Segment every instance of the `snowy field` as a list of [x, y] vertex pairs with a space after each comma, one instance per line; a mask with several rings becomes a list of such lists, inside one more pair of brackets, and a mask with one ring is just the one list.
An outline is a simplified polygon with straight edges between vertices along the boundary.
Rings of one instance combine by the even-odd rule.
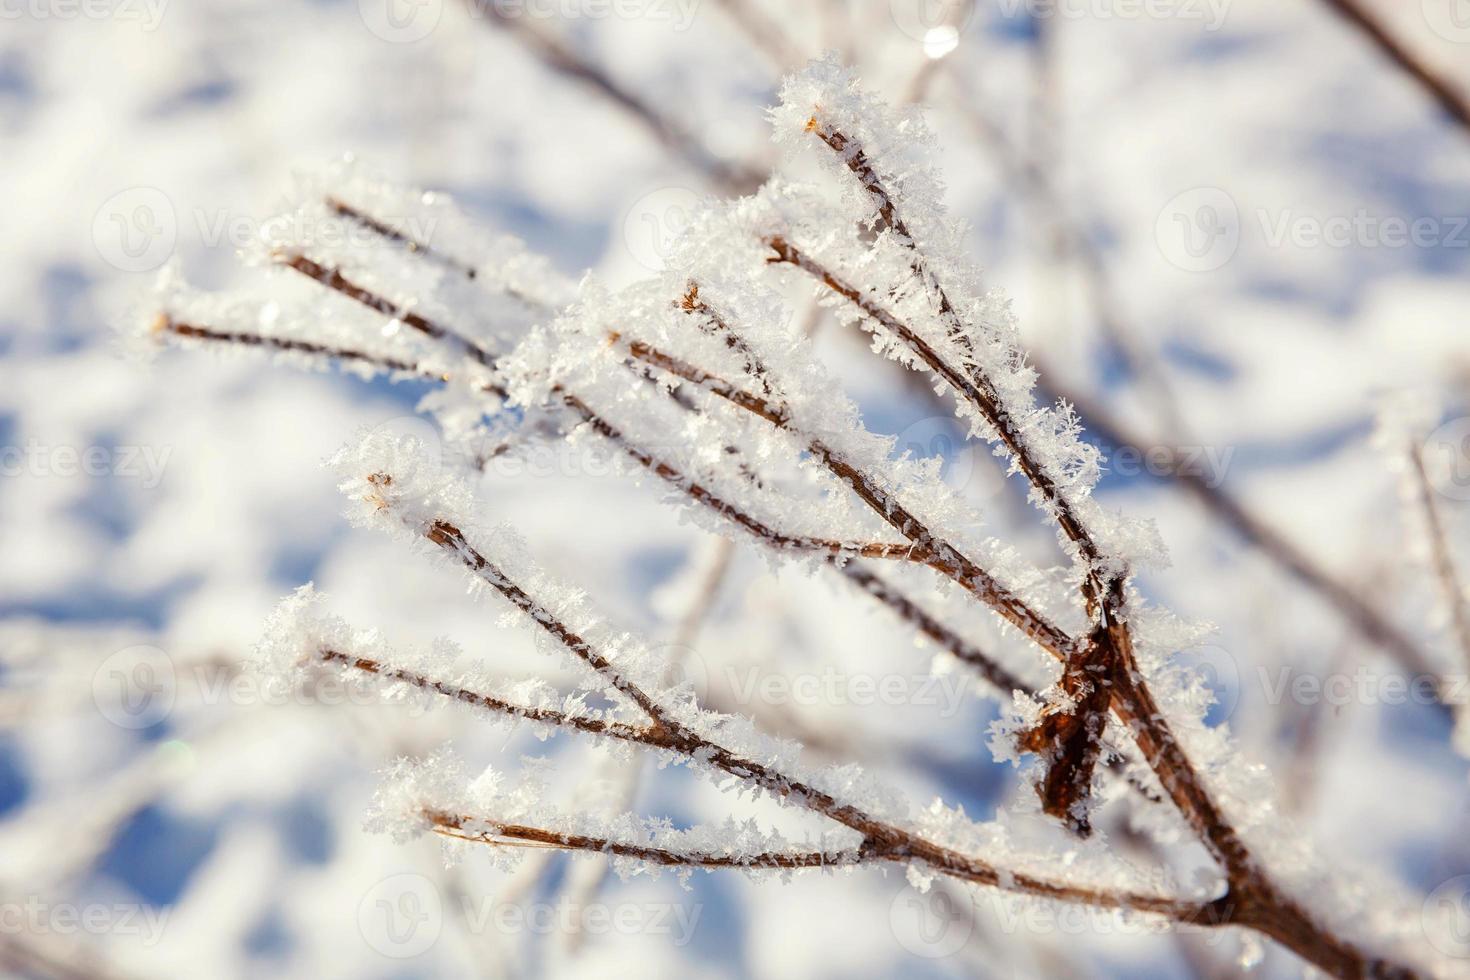
[[[521, 823], [633, 830], [612, 813], [667, 820], [648, 839], [748, 856], [776, 839], [822, 850], [836, 825], [740, 778], [539, 725], [508, 726], [412, 687], [289, 665], [311, 624], [282, 625], [280, 601], [308, 582], [382, 661], [447, 637], [466, 677], [550, 704], [581, 690], [592, 713], [621, 704], [551, 638], [454, 566], [373, 527], [398, 507], [458, 506], [513, 571], [524, 559], [495, 527], [512, 526], [547, 577], [585, 591], [589, 630], [640, 634], [650, 652], [619, 667], [807, 746], [800, 765], [823, 787], [951, 841], [982, 842], [1029, 874], [1211, 900], [1226, 881], [1120, 725], [1108, 729], [1118, 760], [1096, 772], [1085, 840], [1039, 804], [1037, 758], [1014, 744], [1042, 703], [994, 691], [964, 660], [810, 554], [791, 561], [592, 439], [533, 438], [480, 463], [465, 501], [437, 489], [471, 444], [546, 420], [522, 404], [485, 423], [465, 392], [493, 376], [424, 344], [406, 305], [514, 358], [519, 393], [572, 386], [644, 423], [654, 444], [733, 493], [773, 498], [764, 514], [812, 537], [893, 534], [823, 470], [809, 443], [743, 416], [717, 429], [709, 388], [684, 378], [693, 412], [621, 362], [638, 330], [738, 371], [751, 365], [713, 334], [661, 332], [682, 293], [657, 290], [709, 269], [708, 295], [745, 315], [795, 418], [903, 492], [1073, 634], [1087, 633], [1083, 577], [1023, 483], [922, 376], [878, 355], [824, 288], [788, 275], [766, 296], [734, 232], [768, 220], [761, 199], [733, 219], [710, 202], [751, 193], [771, 172], [827, 190], [779, 199], [812, 249], [881, 283], [926, 274], [880, 227], [853, 235], [850, 210], [874, 205], [805, 118], [848, 119], [866, 143], [951, 287], [1015, 335], [1040, 377], [1039, 404], [1066, 397], [1084, 428], [1036, 442], [1068, 500], [1132, 574], [1127, 618], [1180, 739], [1253, 851], [1326, 933], [1426, 975], [1470, 976], [1470, 542], [1470, 126], [1328, 0], [983, 0], [955, 7], [932, 0], [477, 0], [0, 0], [0, 900], [0, 970], [17, 977], [1296, 977], [1309, 968], [1297, 954], [1247, 928], [1168, 927], [1163, 918], [981, 888], [900, 859], [820, 872], [692, 870], [511, 842], [452, 842], [391, 807], [405, 794], [459, 791], [489, 765], [465, 806], [493, 799]], [[1465, 105], [1470, 93], [1470, 8], [1461, 0], [1359, 0], [1411, 59]], [[1056, 662], [930, 567], [891, 572], [939, 620], [1041, 690], [1059, 680]], [[393, 376], [179, 339], [176, 325], [419, 352]], [[283, 249], [306, 245], [395, 300], [387, 315], [282, 265]], [[909, 104], [921, 104], [952, 228], [931, 209]], [[872, 118], [833, 93], [838, 62], [892, 109]], [[336, 196], [390, 218], [397, 240], [321, 203]], [[753, 734], [700, 717], [693, 730], [779, 757]], [[913, 312], [934, 298], [875, 286], [871, 295]], [[555, 342], [519, 342], [574, 301]], [[385, 792], [385, 771], [404, 758], [428, 770]], [[1016, 368], [984, 340], [977, 358], [998, 373]], [[369, 478], [400, 464], [412, 471], [389, 487]], [[394, 436], [429, 454], [405, 465]], [[761, 485], [734, 457], [777, 473]]]

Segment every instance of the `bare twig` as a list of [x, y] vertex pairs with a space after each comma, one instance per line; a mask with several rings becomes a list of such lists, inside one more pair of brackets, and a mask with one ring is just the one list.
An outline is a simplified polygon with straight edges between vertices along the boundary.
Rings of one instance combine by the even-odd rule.
[[890, 583], [857, 562], [839, 563], [833, 560], [833, 565], [856, 586], [886, 606], [920, 633], [930, 638], [951, 654], [974, 669], [1004, 697], [1015, 691], [1031, 691], [1031, 687], [993, 659], [945, 625]]
[[472, 280], [477, 278], [478, 272], [474, 267], [427, 244], [333, 195], [327, 195], [324, 199], [325, 206], [338, 215], [352, 221], [412, 253], [426, 256]]
[[[743, 391], [734, 384], [637, 341], [628, 344], [631, 355], [697, 385], [783, 430], [789, 430], [804, 440], [809, 451], [880, 518], [912, 542], [907, 558], [932, 567], [958, 583], [1039, 644], [1064, 660], [1078, 643], [942, 537], [938, 535], [875, 480], [850, 465], [822, 441], [804, 434], [793, 422], [789, 407]], [[721, 328], [723, 332], [734, 334], [727, 322]]]
[[451, 330], [362, 287], [347, 278], [339, 269], [318, 263], [300, 252], [278, 251], [272, 255], [273, 261], [290, 268], [333, 291], [337, 292], [434, 340], [449, 343], [484, 367], [494, 369], [496, 361], [494, 354], [477, 341]]
[[1412, 474], [1425, 520], [1432, 567], [1448, 609], [1455, 637], [1466, 669], [1470, 669], [1470, 610], [1467, 606], [1467, 593], [1449, 546], [1444, 520], [1427, 470], [1421, 444], [1411, 443], [1408, 450]]
[[443, 376], [429, 376], [410, 363], [398, 359], [344, 347], [309, 341], [238, 331], [225, 331], [176, 320], [166, 313], [160, 313], [152, 320], [151, 329], [156, 336], [170, 335], [187, 340], [257, 348], [285, 353], [298, 353], [350, 364], [355, 363], [391, 373], [408, 374], [440, 380]]
[[567, 714], [553, 709], [521, 705], [445, 682], [414, 671], [392, 667], [376, 660], [329, 648], [320, 648], [314, 656], [323, 663], [338, 664], [363, 673], [407, 684], [426, 692], [493, 713], [559, 727], [574, 731], [657, 747], [669, 747], [659, 730]]
[[754, 0], [716, 0], [717, 4], [758, 49], [764, 52], [776, 68], [781, 71], [793, 69], [802, 63], [805, 59], [779, 22], [769, 17]]
[[855, 852], [771, 852], [737, 855], [724, 855], [698, 851], [676, 851], [664, 848], [632, 844], [601, 837], [573, 834], [562, 834], [534, 827], [512, 824], [495, 824], [493, 831], [473, 829], [479, 821], [467, 816], [429, 809], [423, 814], [437, 833], [465, 840], [501, 846], [542, 846], [574, 851], [583, 851], [635, 859], [665, 866], [700, 868], [805, 869], [851, 866], [864, 862], [864, 856]]
[[1360, 0], [1321, 0], [1325, 5], [1341, 16], [1356, 28], [1407, 77], [1425, 92], [1466, 135], [1470, 135], [1470, 102], [1464, 92], [1430, 66], [1392, 33], [1388, 26]]
[[604, 68], [585, 59], [562, 41], [535, 24], [531, 18], [511, 15], [501, 10], [499, 4], [482, 0], [467, 0], [472, 14], [505, 31], [552, 71], [587, 87], [635, 121], [668, 150], [708, 178], [723, 191], [739, 194], [749, 193], [764, 181], [765, 172], [742, 163], [724, 161], [712, 155], [697, 137], [667, 114], [611, 76]]

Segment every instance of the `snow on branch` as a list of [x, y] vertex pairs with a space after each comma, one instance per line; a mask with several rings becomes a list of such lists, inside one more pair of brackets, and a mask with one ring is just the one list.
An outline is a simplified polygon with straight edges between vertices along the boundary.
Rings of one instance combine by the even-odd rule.
[[[409, 464], [413, 443], [376, 434], [337, 458], [344, 493], [357, 502], [357, 519], [430, 544], [460, 566], [480, 589], [497, 595], [533, 625], [551, 636], [571, 658], [603, 684], [603, 693], [644, 714], [652, 734], [601, 733], [670, 753], [690, 765], [726, 777], [788, 805], [806, 809], [856, 833], [845, 848], [793, 851], [762, 838], [757, 848], [732, 845], [728, 829], [696, 832], [678, 846], [667, 846], [630, 832], [627, 815], [612, 830], [551, 820], [548, 826], [534, 797], [444, 799], [460, 781], [433, 764], [411, 771], [389, 795], [408, 816], [400, 830], [423, 824], [438, 832], [491, 844], [516, 839], [580, 850], [600, 850], [653, 865], [778, 867], [789, 870], [869, 861], [917, 866], [921, 874], [939, 874], [1033, 896], [1148, 912], [1190, 922], [1223, 924], [1230, 913], [1224, 906], [1203, 900], [1179, 899], [1123, 886], [1133, 873], [1097, 855], [1096, 879], [1088, 885], [1051, 880], [1044, 872], [1006, 868], [974, 853], [983, 844], [1023, 863], [1028, 858], [1006, 846], [1003, 833], [937, 805], [920, 816], [911, 815], [902, 799], [849, 767], [814, 769], [800, 762], [795, 746], [757, 733], [747, 720], [712, 714], [700, 707], [686, 689], [664, 688], [662, 665], [637, 639], [608, 630], [575, 592], [553, 580], [531, 562], [512, 534], [477, 527], [467, 516], [468, 490], [454, 482], [430, 483], [413, 477], [422, 469]], [[466, 700], [455, 685], [415, 684], [416, 671], [402, 669], [397, 680], [455, 700]], [[542, 711], [540, 719], [556, 725], [555, 715]], [[490, 807], [491, 814], [476, 814], [475, 806]], [[587, 734], [587, 725], [568, 724]]]
[[[889, 110], [833, 61], [818, 62], [786, 84], [773, 116], [782, 145], [826, 168], [822, 182], [775, 177], [749, 198], [700, 208], [661, 275], [615, 292], [589, 277], [575, 287], [513, 241], [479, 231], [444, 196], [370, 181], [348, 166], [302, 184], [295, 209], [270, 224], [252, 253], [269, 297], [200, 295], [167, 276], [143, 332], [154, 342], [266, 353], [293, 363], [429, 383], [422, 405], [475, 467], [550, 439], [611, 450], [626, 474], [650, 482], [699, 527], [757, 546], [768, 559], [832, 571], [982, 676], [1013, 709], [992, 731], [1000, 759], [1036, 756], [1040, 807], [1082, 838], [1093, 829], [1100, 781], [1121, 770], [1141, 801], [1166, 801], [1219, 865], [1223, 894], [1186, 895], [1113, 859], [1103, 839], [1071, 840], [1073, 863], [1017, 849], [1004, 830], [939, 804], [920, 810], [851, 767], [812, 768], [794, 744], [767, 737], [745, 719], [708, 712], [640, 640], [609, 627], [581, 594], [540, 569], [512, 530], [479, 523], [475, 495], [457, 478], [429, 478], [412, 442], [371, 435], [334, 459], [358, 522], [384, 528], [450, 565], [554, 642], [581, 677], [580, 694], [564, 695], [539, 682], [509, 683], [460, 666], [453, 647], [407, 655], [322, 613], [309, 593], [288, 601], [261, 650], [276, 672], [331, 671], [394, 697], [445, 701], [494, 718], [648, 751], [835, 825], [816, 843], [791, 843], [744, 824], [677, 831], [656, 821], [557, 814], [543, 795], [488, 775], [472, 782], [443, 758], [398, 771], [384, 795], [383, 816], [402, 832], [429, 831], [501, 850], [543, 846], [610, 854], [627, 869], [740, 867], [760, 873], [878, 864], [902, 865], [918, 883], [937, 875], [1028, 896], [1145, 912], [1178, 922], [1244, 926], [1276, 939], [1322, 969], [1351, 976], [1398, 971], [1366, 944], [1401, 950], [1363, 895], [1332, 885], [1322, 862], [1280, 830], [1263, 774], [1238, 756], [1226, 732], [1203, 725], [1209, 697], [1200, 679], [1169, 659], [1199, 632], [1141, 601], [1129, 576], [1164, 556], [1151, 525], [1106, 513], [1091, 496], [1102, 462], [1068, 405], [1041, 406], [1008, 301], [986, 288], [963, 248], [964, 229], [946, 215], [928, 152], [933, 141], [916, 112]], [[875, 434], [789, 313], [781, 290], [793, 280], [812, 287], [830, 309], [873, 335], [877, 351], [933, 376], [977, 436], [990, 440], [1057, 531], [1071, 567], [1041, 568], [985, 527], [983, 517], [940, 478], [940, 462], [896, 453], [894, 440]], [[926, 609], [915, 589], [935, 586], [1001, 622], [1003, 643], [989, 650]], [[543, 46], [560, 71], [572, 61]], [[588, 691], [612, 706], [591, 708]]]

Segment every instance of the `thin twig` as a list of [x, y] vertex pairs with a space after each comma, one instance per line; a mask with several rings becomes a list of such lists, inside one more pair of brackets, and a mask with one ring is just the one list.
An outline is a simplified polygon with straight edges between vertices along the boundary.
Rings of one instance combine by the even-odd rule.
[[1340, 15], [1355, 27], [1407, 77], [1425, 92], [1466, 135], [1470, 135], [1470, 102], [1464, 92], [1434, 69], [1397, 38], [1377, 14], [1371, 12], [1361, 0], [1321, 0], [1325, 5]]
[[515, 16], [500, 9], [500, 4], [483, 0], [467, 0], [472, 15], [480, 17], [509, 34], [549, 69], [590, 89], [637, 122], [661, 144], [726, 192], [743, 195], [757, 188], [765, 179], [764, 171], [739, 162], [728, 162], [714, 157], [687, 128], [615, 79], [602, 67], [582, 57], [566, 44], [534, 24], [529, 17]]
[[[566, 648], [647, 716], [672, 751], [707, 764], [850, 828], [862, 836], [861, 852], [871, 860], [918, 862], [957, 879], [1051, 899], [1110, 908], [1129, 908], [1199, 925], [1218, 926], [1234, 921], [1236, 906], [1225, 900], [1202, 902], [1157, 895], [1094, 889], [999, 869], [982, 860], [958, 852], [875, 817], [769, 765], [740, 756], [678, 720], [662, 703], [620, 672], [612, 662], [479, 552], [454, 523], [435, 517], [422, 525], [422, 536], [459, 560], [465, 567]], [[560, 834], [543, 830], [541, 843], [553, 843]], [[480, 818], [493, 827], [493, 818]]]
[[432, 321], [419, 313], [396, 304], [348, 279], [339, 269], [318, 263], [300, 252], [283, 250], [273, 253], [272, 260], [293, 270], [346, 297], [396, 321], [434, 340], [451, 344], [484, 367], [495, 369], [496, 361], [494, 354], [477, 341]]
[[697, 851], [679, 851], [646, 845], [638, 845], [602, 837], [577, 834], [563, 834], [531, 826], [493, 823], [493, 829], [481, 830], [476, 825], [484, 822], [468, 816], [427, 808], [423, 814], [436, 832], [464, 840], [495, 845], [524, 846], [543, 846], [572, 851], [584, 851], [621, 857], [628, 857], [658, 865], [695, 868], [807, 869], [852, 866], [866, 862], [866, 856], [856, 852], [802, 852], [778, 851], [739, 855], [726, 855]]
[[768, 17], [753, 0], [716, 0], [716, 5], [724, 11], [730, 19], [770, 60], [778, 70], [783, 72], [799, 66], [805, 59], [777, 20]]
[[659, 748], [669, 748], [667, 740], [659, 730], [564, 713], [554, 709], [522, 705], [433, 678], [418, 672], [390, 666], [373, 659], [330, 648], [324, 647], [317, 650], [315, 656], [323, 663], [338, 664], [363, 673], [406, 684], [431, 693], [496, 714], [555, 726], [596, 736], [602, 736]]
[[326, 195], [323, 200], [326, 206], [339, 216], [354, 222], [391, 242], [401, 246], [411, 253], [427, 256], [472, 280], [477, 279], [478, 273], [474, 267], [427, 244], [333, 195]]
[[883, 604], [922, 634], [936, 642], [949, 653], [974, 669], [1005, 698], [1015, 691], [1031, 691], [1032, 687], [945, 625], [890, 583], [856, 562], [839, 563], [833, 560], [831, 564], [859, 588]]
[[[910, 559], [934, 568], [957, 582], [1043, 647], [1065, 660], [1078, 643], [929, 527], [872, 478], [855, 468], [820, 440], [804, 434], [793, 423], [789, 407], [752, 394], [712, 374], [636, 340], [627, 345], [632, 356], [700, 386], [727, 401], [802, 439], [813, 456], [859, 497], [875, 515], [911, 541]], [[721, 329], [733, 333], [727, 322]]]
[[1470, 670], [1470, 608], [1467, 604], [1467, 594], [1450, 548], [1444, 520], [1427, 469], [1421, 444], [1411, 443], [1408, 450], [1412, 473], [1425, 521], [1430, 550], [1432, 567], [1448, 609], [1465, 668]]
[[444, 376], [430, 374], [405, 361], [359, 350], [311, 341], [271, 336], [241, 331], [225, 331], [177, 320], [167, 313], [159, 313], [149, 328], [155, 336], [170, 335], [188, 340], [266, 349], [286, 353], [297, 353], [320, 357], [345, 363], [355, 363], [392, 373], [413, 374], [429, 380], [442, 380]]

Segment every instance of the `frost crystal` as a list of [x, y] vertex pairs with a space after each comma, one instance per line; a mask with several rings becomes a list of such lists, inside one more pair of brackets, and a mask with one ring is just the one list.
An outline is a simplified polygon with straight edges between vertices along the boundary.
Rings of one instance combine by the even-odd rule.
[[[963, 248], [965, 228], [947, 214], [931, 159], [934, 141], [917, 110], [885, 107], [831, 58], [786, 81], [772, 119], [787, 165], [750, 198], [700, 205], [658, 276], [617, 291], [590, 277], [574, 286], [511, 240], [481, 233], [443, 196], [374, 182], [348, 165], [300, 183], [297, 207], [268, 225], [248, 256], [270, 280], [270, 299], [198, 294], [167, 273], [145, 332], [170, 342], [268, 353], [283, 360], [435, 385], [419, 408], [436, 419], [452, 452], [383, 431], [369, 432], [331, 459], [355, 524], [382, 529], [458, 572], [577, 672], [576, 691], [493, 676], [447, 641], [406, 652], [329, 614], [309, 586], [285, 601], [269, 623], [256, 660], [267, 675], [295, 687], [329, 675], [395, 702], [447, 703], [546, 735], [561, 730], [689, 768], [718, 784], [810, 818], [820, 830], [797, 842], [744, 818], [689, 829], [602, 808], [558, 806], [542, 779], [471, 773], [447, 750], [390, 770], [370, 824], [403, 837], [427, 831], [506, 855], [541, 846], [608, 854], [621, 875], [734, 867], [756, 874], [896, 864], [920, 891], [941, 877], [1042, 901], [1060, 901], [1209, 927], [1242, 924], [1219, 904], [1240, 890], [1251, 916], [1291, 918], [1281, 930], [1308, 958], [1366, 966], [1380, 952], [1400, 956], [1412, 941], [1369, 895], [1393, 890], [1340, 875], [1286, 826], [1264, 771], [1240, 757], [1227, 729], [1205, 725], [1210, 692], [1174, 655], [1202, 641], [1204, 630], [1147, 604], [1131, 575], [1165, 560], [1152, 524], [1107, 513], [1092, 496], [1103, 462], [1068, 404], [1041, 405], [1009, 301], [985, 284]], [[713, 712], [646, 641], [614, 626], [579, 589], [540, 565], [515, 530], [487, 521], [472, 481], [495, 460], [550, 444], [610, 454], [623, 474], [656, 488], [695, 525], [759, 549], [773, 565], [792, 563], [848, 582], [945, 654], [944, 669], [973, 669], [1008, 713], [990, 728], [995, 757], [1026, 766], [1038, 792], [986, 823], [940, 801], [921, 809], [853, 765], [813, 765], [796, 743], [764, 735], [750, 719]], [[810, 289], [841, 320], [870, 333], [875, 351], [929, 375], [937, 391], [951, 393], [970, 435], [986, 440], [1054, 528], [1066, 559], [1049, 568], [996, 537], [970, 502], [941, 479], [941, 461], [915, 458], [869, 428], [788, 303], [793, 283]], [[1196, 838], [1218, 868], [1190, 885], [1120, 859], [1091, 825], [1114, 804], [1161, 846]]]

